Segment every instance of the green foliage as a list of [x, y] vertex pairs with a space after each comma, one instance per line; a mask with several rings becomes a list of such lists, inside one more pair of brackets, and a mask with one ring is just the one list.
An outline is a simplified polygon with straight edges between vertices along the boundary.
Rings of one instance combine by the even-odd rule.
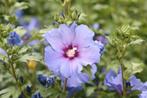
[[126, 81], [127, 80], [128, 80], [130, 76], [135, 74], [138, 73], [142, 72], [144, 67], [144, 65], [141, 61], [137, 60], [130, 60], [132, 61], [127, 62], [129, 61], [125, 61], [125, 64], [124, 64], [126, 68], [124, 75], [125, 74]]
[[[35, 46], [30, 46], [26, 45], [19, 47], [18, 46], [12, 47], [7, 43], [7, 38], [10, 32], [15, 31], [22, 37], [26, 31], [22, 26], [18, 26], [19, 22], [15, 15], [16, 10], [20, 9], [24, 11], [24, 20], [30, 20], [34, 16], [40, 20], [41, 25], [40, 30], [35, 30], [31, 32], [32, 38], [27, 42], [37, 39], [43, 42], [42, 35], [52, 28], [58, 26], [59, 23], [65, 23], [70, 24], [74, 21], [80, 24], [83, 23], [89, 25], [89, 27], [94, 28], [91, 26], [95, 23], [100, 24], [100, 28], [93, 31], [98, 35], [107, 35], [109, 42], [102, 57], [101, 61], [98, 65], [98, 72], [96, 73], [96, 77], [99, 83], [95, 85], [96, 80], [89, 82], [92, 84], [84, 84], [84, 91], [80, 92], [80, 94], [75, 95], [75, 98], [116, 98], [121, 97], [114, 92], [107, 91], [106, 87], [103, 86], [104, 74], [101, 69], [106, 68], [106, 70], [113, 69], [117, 70], [120, 65], [123, 65], [124, 75], [126, 80], [133, 74], [137, 74], [142, 80], [147, 80], [146, 74], [147, 66], [147, 48], [147, 32], [147, 24], [146, 20], [147, 14], [147, 0], [84, 0], [72, 0], [71, 2], [68, 0], [0, 0], [0, 48], [6, 50], [7, 55], [0, 54], [0, 58], [3, 62], [0, 61], [0, 98], [16, 98], [21, 93], [19, 89], [26, 93], [25, 89], [28, 84], [32, 86], [32, 90], [31, 95], [27, 95], [28, 98], [37, 90], [40, 91], [44, 98], [65, 98], [67, 92], [63, 92], [60, 86], [60, 81], [57, 77], [56, 83], [53, 87], [45, 88], [41, 85], [39, 83], [37, 79], [37, 75], [41, 73], [44, 74], [51, 75], [51, 73], [46, 67], [43, 60], [43, 52], [44, 45], [38, 44]], [[36, 67], [34, 70], [30, 70], [28, 66], [28, 61], [33, 59], [36, 63]], [[141, 92], [134, 92], [127, 98], [137, 98], [136, 96]], [[83, 70], [84, 72], [89, 73], [89, 76], [91, 76], [91, 72], [87, 65]], [[24, 79], [24, 84], [20, 83], [19, 78], [21, 75]], [[13, 72], [12, 66], [15, 68], [16, 73]], [[58, 22], [55, 24], [51, 23]]]

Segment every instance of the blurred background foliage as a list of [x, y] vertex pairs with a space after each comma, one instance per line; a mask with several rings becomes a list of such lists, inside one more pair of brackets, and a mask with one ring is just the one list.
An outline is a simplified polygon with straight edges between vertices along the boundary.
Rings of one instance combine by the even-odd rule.
[[[96, 33], [96, 35], [106, 35], [109, 39], [109, 35], [113, 32], [115, 32], [118, 27], [125, 24], [129, 25], [133, 28], [135, 33], [144, 41], [141, 43], [134, 46], [129, 47], [125, 56], [125, 61], [141, 62], [142, 65], [144, 65], [142, 73], [137, 74], [143, 81], [147, 81], [147, 55], [146, 57], [147, 51], [147, 42], [146, 44], [147, 38], [147, 0], [71, 0], [71, 19], [63, 21], [64, 15], [64, 10], [62, 0], [0, 0], [0, 23], [5, 25], [9, 25], [14, 28], [20, 25], [16, 17], [16, 10], [23, 10], [24, 19], [29, 22], [33, 16], [38, 19], [40, 23], [40, 31], [35, 32], [44, 32], [58, 22], [65, 22], [70, 23], [74, 20], [77, 21], [76, 14], [78, 17], [78, 23], [82, 23], [86, 24], [93, 29]], [[115, 58], [116, 56], [115, 49], [108, 44], [106, 47], [104, 54], [100, 63], [98, 66], [98, 70], [97, 75], [98, 80], [94, 80], [99, 82], [97, 87], [92, 87], [88, 85], [81, 95], [81, 92], [79, 96], [74, 98], [114, 98], [115, 93], [108, 93], [103, 85], [104, 73], [102, 73], [104, 68], [108, 69], [113, 68], [115, 69], [118, 64]], [[51, 74], [42, 62], [38, 62], [35, 73], [23, 70], [26, 66], [22, 63], [17, 67], [23, 71], [18, 71], [20, 78], [23, 74], [28, 79], [31, 81], [26, 81], [26, 85], [24, 87], [29, 83], [34, 84], [38, 83], [36, 79], [36, 74], [40, 73]], [[0, 90], [7, 87], [15, 82], [10, 75], [3, 70], [0, 65]], [[42, 52], [43, 46], [39, 45], [40, 46], [34, 46], [33, 48], [29, 47], [25, 50], [21, 50], [26, 51], [31, 53], [37, 50], [33, 50], [33, 49], [37, 47], [38, 51]], [[50, 90], [45, 90], [39, 86], [34, 86], [35, 89], [41, 89], [41, 94], [53, 95], [49, 91], [53, 89], [47, 88]], [[43, 61], [41, 54], [34, 55], [39, 61]], [[106, 91], [104, 92], [99, 92], [102, 90], [97, 88], [99, 87]], [[13, 92], [11, 94], [3, 97], [4, 98], [8, 98]], [[13, 31], [6, 28], [8, 32]], [[96, 28], [92, 25], [96, 24], [97, 26]], [[33, 75], [31, 79], [29, 77], [29, 75]], [[0, 28], [3, 28], [3, 25], [0, 25]], [[34, 35], [34, 38], [39, 38]], [[15, 93], [15, 88], [13, 90]], [[52, 98], [51, 96], [47, 98]], [[25, 56], [28, 58], [29, 56]], [[1, 94], [3, 94], [1, 90]]]

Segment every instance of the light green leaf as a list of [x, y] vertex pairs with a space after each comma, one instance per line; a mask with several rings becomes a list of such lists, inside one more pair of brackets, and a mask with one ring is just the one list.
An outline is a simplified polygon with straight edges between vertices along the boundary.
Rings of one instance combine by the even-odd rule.
[[36, 61], [40, 61], [42, 59], [40, 54], [38, 53], [33, 53], [31, 54], [26, 54], [22, 56], [21, 57], [19, 60], [19, 61], [24, 62], [26, 62], [30, 59], [32, 59]]
[[137, 39], [137, 40], [130, 42], [130, 45], [133, 45], [140, 44], [145, 40], [141, 39]]
[[86, 96], [89, 96], [93, 93], [96, 88], [97, 87], [88, 87], [86, 91]]
[[129, 62], [126, 62], [125, 65], [126, 69], [124, 75], [125, 73], [125, 78], [128, 79], [131, 75], [142, 72], [143, 70], [144, 64], [140, 61], [137, 59], [135, 59]]

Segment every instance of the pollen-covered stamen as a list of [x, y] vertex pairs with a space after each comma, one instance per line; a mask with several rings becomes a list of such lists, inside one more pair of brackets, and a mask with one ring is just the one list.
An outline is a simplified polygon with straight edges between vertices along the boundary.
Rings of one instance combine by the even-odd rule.
[[70, 58], [74, 57], [76, 53], [77, 49], [76, 46], [75, 48], [67, 50], [66, 55]]
[[78, 56], [78, 48], [75, 46], [70, 45], [69, 47], [68, 45], [68, 47], [64, 49], [64, 57], [71, 59], [72, 59]]

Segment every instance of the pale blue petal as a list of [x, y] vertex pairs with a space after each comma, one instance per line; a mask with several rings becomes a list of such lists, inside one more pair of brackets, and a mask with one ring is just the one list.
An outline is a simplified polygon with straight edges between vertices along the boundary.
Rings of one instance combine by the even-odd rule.
[[140, 90], [141, 91], [144, 85], [141, 81], [142, 80], [138, 79], [133, 75], [134, 76], [131, 76], [129, 80], [130, 80], [130, 83], [132, 87], [132, 90]]
[[29, 41], [28, 45], [33, 46], [39, 44], [41, 42], [38, 40], [34, 40], [30, 42]]
[[44, 60], [45, 58], [45, 63], [50, 70], [57, 74], [59, 74], [59, 70], [61, 66], [65, 61], [65, 59], [64, 61], [60, 54], [55, 51], [49, 46], [45, 48], [45, 56]]
[[118, 74], [117, 74], [112, 70], [109, 71], [106, 75], [105, 79], [104, 84], [109, 87], [110, 90], [115, 90], [120, 94], [122, 94], [123, 88], [123, 82], [122, 78], [121, 67], [118, 72]]
[[75, 28], [76, 35], [74, 40], [73, 43], [78, 45], [80, 47], [87, 47], [92, 43], [93, 43], [94, 32], [89, 29], [86, 25], [80, 25]]
[[26, 29], [30, 32], [35, 29], [39, 28], [39, 22], [36, 18], [32, 18], [29, 24]]
[[74, 22], [70, 25], [70, 29], [73, 31], [71, 32], [75, 32], [75, 28], [79, 25], [76, 24], [76, 22]]
[[110, 71], [106, 74], [105, 78], [104, 83], [106, 86], [111, 86], [112, 78], [116, 77], [116, 73], [112, 70], [110, 68]]
[[95, 75], [97, 71], [97, 66], [94, 64], [91, 65], [92, 69], [91, 67], [92, 77], [92, 79], [95, 79]]
[[67, 86], [68, 87], [76, 87], [81, 86], [82, 82], [83, 83], [79, 78], [77, 75], [72, 75], [69, 79], [68, 77]]
[[60, 72], [63, 77], [68, 78], [72, 75], [72, 72], [70, 66], [68, 62], [63, 63], [61, 64], [62, 66], [60, 68]]
[[147, 91], [143, 91], [139, 96], [139, 98], [147, 98]]
[[59, 27], [60, 32], [62, 37], [62, 41], [65, 42], [63, 43], [68, 45], [72, 44], [72, 42], [75, 36], [75, 32], [72, 32], [72, 31], [69, 26], [65, 25], [66, 24], [61, 24]]
[[61, 52], [64, 47], [64, 45], [61, 34], [60, 35], [60, 30], [56, 29], [53, 29], [49, 31], [43, 35], [44, 37], [55, 51]]
[[87, 64], [93, 65], [91, 64], [97, 63], [101, 60], [100, 59], [101, 56], [99, 47], [96, 45], [93, 45], [89, 46], [90, 47], [80, 49], [80, 54], [79, 59], [81, 59], [81, 63], [84, 65], [89, 65]]
[[7, 55], [6, 51], [1, 48], [0, 49], [0, 54], [6, 56]]

